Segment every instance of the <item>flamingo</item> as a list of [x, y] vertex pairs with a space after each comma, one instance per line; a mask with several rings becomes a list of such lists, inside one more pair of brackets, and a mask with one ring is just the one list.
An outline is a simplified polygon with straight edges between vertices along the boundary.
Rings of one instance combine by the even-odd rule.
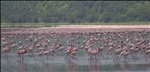
[[36, 44], [38, 41], [36, 37], [34, 41]]
[[32, 52], [35, 48], [35, 44], [34, 44], [30, 46], [29, 46], [28, 50], [29, 52], [29, 56], [30, 54], [33, 55], [33, 52]]
[[137, 45], [141, 45], [147, 41], [145, 40], [141, 40], [141, 41], [137, 43]]
[[108, 54], [111, 52], [111, 56], [112, 55], [114, 48], [113, 44], [112, 46], [111, 44], [110, 47], [108, 49], [107, 55]]
[[45, 52], [45, 48], [41, 48], [40, 50], [41, 51], [37, 53], [39, 59], [39, 56], [40, 58], [41, 56], [44, 61], [43, 54]]
[[115, 51], [115, 57], [114, 62], [117, 58], [117, 61], [119, 59], [119, 55], [122, 51], [123, 49], [120, 47], [118, 47]]
[[75, 56], [77, 52], [77, 50], [73, 51], [71, 51], [70, 55], [72, 59], [76, 60], [77, 59], [73, 56]]
[[95, 56], [95, 60], [98, 53], [100, 50], [99, 48], [92, 50], [91, 46], [90, 49], [89, 47], [87, 52], [89, 56], [89, 59], [91, 62], [92, 58], [93, 54]]
[[2, 54], [7, 56], [7, 54], [5, 54], [11, 51], [11, 48], [8, 46], [6, 46], [6, 47], [2, 49]]
[[64, 49], [66, 48], [63, 46], [59, 48], [58, 51], [61, 52], [63, 53], [60, 54], [63, 54]]
[[98, 48], [99, 48], [101, 54], [100, 55], [104, 58], [102, 54], [102, 52], [104, 48], [101, 44]]
[[68, 57], [71, 52], [72, 48], [70, 47], [69, 47], [67, 48], [66, 49], [65, 55], [66, 53], [65, 60], [67, 57], [67, 55]]
[[19, 45], [21, 46], [23, 41], [19, 41]]
[[71, 51], [70, 56], [71, 54], [72, 59], [75, 59], [76, 61], [76, 58], [72, 56], [75, 56], [77, 52], [78, 48], [72, 48]]
[[131, 55], [130, 50], [125, 50], [120, 54], [124, 56], [124, 62], [126, 62], [126, 58], [127, 58], [130, 53]]
[[150, 49], [146, 51], [145, 56], [147, 62], [147, 56], [148, 54], [150, 58]]
[[44, 55], [46, 55], [47, 57], [47, 62], [48, 60], [48, 54], [49, 56], [50, 52], [49, 50], [48, 51], [44, 51], [43, 54]]
[[[135, 49], [133, 51], [134, 54], [137, 53], [141, 50], [138, 46], [135, 46]], [[138, 54], [136, 54], [136, 55], [137, 55]], [[134, 56], [133, 57], [134, 59]]]
[[[66, 50], [65, 55], [69, 56], [70, 58], [75, 59], [75, 57], [78, 53], [78, 49], [85, 49], [89, 56], [89, 57], [96, 56], [100, 53], [106, 48], [107, 48], [106, 52], [108, 52], [108, 54], [111, 50], [111, 54], [115, 53], [116, 55], [116, 59], [117, 57], [119, 58], [121, 53], [122, 56], [124, 56], [124, 61], [126, 61], [126, 59], [129, 55], [132, 56], [133, 56], [132, 54], [136, 55], [140, 53], [143, 54], [141, 53], [145, 54], [146, 57], [147, 55], [148, 57], [150, 48], [149, 45], [150, 36], [148, 36], [146, 35], [150, 32], [148, 31], [129, 31], [133, 29], [126, 30], [122, 29], [121, 30], [123, 31], [116, 31], [112, 29], [112, 32], [103, 32], [105, 31], [99, 32], [99, 30], [91, 29], [84, 29], [86, 30], [76, 29], [71, 30], [69, 29], [59, 29], [63, 31], [56, 30], [58, 29], [51, 30], [47, 29], [49, 30], [43, 29], [45, 30], [38, 29], [35, 31], [37, 29], [8, 29], [8, 30], [6, 29], [7, 32], [4, 31], [6, 30], [2, 30], [2, 42], [1, 46], [4, 47], [9, 45], [11, 49], [12, 48], [18, 46], [18, 45], [20, 46], [18, 50], [24, 50], [25, 47], [27, 51], [30, 48], [28, 47], [27, 49], [27, 46], [23, 45], [24, 40], [19, 41], [17, 45], [13, 42], [18, 41], [18, 38], [25, 39], [30, 43], [33, 41], [34, 45], [35, 43], [35, 48], [30, 47], [32, 52], [36, 47], [37, 51], [42, 44], [46, 49], [49, 46], [50, 40], [48, 40], [49, 37], [55, 39], [53, 40], [57, 42], [49, 49], [52, 49], [53, 51], [46, 50], [48, 51], [47, 53], [53, 54], [54, 55], [57, 49], [59, 53], [60, 52], [64, 52], [65, 47], [60, 43], [60, 39], [63, 32], [64, 36], [67, 41], [68, 39], [67, 44], [70, 49], [68, 47]], [[38, 55], [46, 56], [46, 52], [44, 49], [39, 51], [42, 52]], [[97, 47], [96, 49], [92, 48], [93, 47], [98, 46], [93, 44], [96, 42], [96, 43], [100, 43], [102, 46]], [[123, 49], [122, 50], [118, 50], [117, 46], [119, 46]], [[80, 44], [79, 39], [83, 39], [83, 43], [81, 43]], [[42, 42], [44, 43], [39, 44], [36, 43], [41, 41]], [[34, 37], [34, 35], [38, 35], [38, 37]], [[75, 44], [71, 43], [75, 41], [76, 41]], [[73, 47], [77, 45], [77, 49], [76, 47]], [[12, 40], [12, 39], [16, 39], [17, 40]], [[11, 43], [14, 43], [14, 44], [11, 45]], [[97, 34], [96, 35], [96, 36], [93, 35]], [[78, 45], [81, 44], [81, 46]], [[74, 36], [75, 33], [75, 38]], [[102, 39], [102, 44], [101, 42]], [[133, 37], [132, 35], [133, 33]], [[44, 38], [44, 42], [43, 41]], [[77, 38], [77, 42], [76, 40]], [[117, 49], [115, 49], [116, 47]], [[54, 50], [54, 54], [53, 52]], [[148, 58], [147, 56], [146, 58]], [[143, 52], [140, 52], [141, 51]]]
[[23, 48], [16, 51], [16, 52], [20, 58], [20, 60], [24, 60], [24, 54], [28, 53], [27, 52], [26, 48]]
[[57, 55], [55, 52], [54, 48], [50, 48], [49, 50], [43, 52], [43, 55], [47, 56], [47, 62], [48, 60], [48, 55], [52, 54], [51, 55], [53, 56], [53, 60], [55, 56], [53, 55]]
[[11, 49], [12, 47], [14, 51], [14, 47], [17, 47], [18, 45], [19, 44], [15, 44], [11, 45]]

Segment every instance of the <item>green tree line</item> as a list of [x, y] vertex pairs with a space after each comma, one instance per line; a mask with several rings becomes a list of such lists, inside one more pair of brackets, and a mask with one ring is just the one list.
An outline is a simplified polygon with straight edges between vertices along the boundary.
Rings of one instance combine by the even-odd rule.
[[111, 22], [149, 22], [150, 20], [150, 2], [148, 1], [1, 1], [1, 23], [88, 23]]

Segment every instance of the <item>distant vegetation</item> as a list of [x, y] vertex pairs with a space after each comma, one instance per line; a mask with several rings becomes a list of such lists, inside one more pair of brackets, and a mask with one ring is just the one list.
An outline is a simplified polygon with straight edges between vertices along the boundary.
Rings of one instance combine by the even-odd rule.
[[150, 22], [150, 1], [1, 1], [1, 22], [4, 23], [102, 23], [121, 22]]

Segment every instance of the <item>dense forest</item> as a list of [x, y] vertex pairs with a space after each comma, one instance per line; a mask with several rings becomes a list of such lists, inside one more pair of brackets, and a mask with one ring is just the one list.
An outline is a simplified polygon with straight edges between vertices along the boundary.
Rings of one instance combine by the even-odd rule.
[[106, 23], [113, 22], [149, 22], [150, 20], [150, 1], [1, 1], [1, 23], [98, 23], [102, 22]]

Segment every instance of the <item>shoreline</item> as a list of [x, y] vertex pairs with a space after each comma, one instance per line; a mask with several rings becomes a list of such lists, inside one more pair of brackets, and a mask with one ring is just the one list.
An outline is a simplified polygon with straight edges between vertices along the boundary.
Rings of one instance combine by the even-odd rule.
[[[150, 28], [150, 25], [58, 25], [60, 26], [52, 27], [51, 28]], [[51, 27], [39, 27], [42, 28], [49, 28]]]
[[146, 31], [150, 32], [150, 25], [61, 25], [57, 26], [49, 27], [45, 27], [29, 28], [1, 28], [1, 33], [30, 33], [28, 32], [33, 33], [38, 33], [36, 32], [41, 33], [80, 33], [78, 32], [82, 33], [86, 33], [99, 32], [118, 32], [133, 31]]

